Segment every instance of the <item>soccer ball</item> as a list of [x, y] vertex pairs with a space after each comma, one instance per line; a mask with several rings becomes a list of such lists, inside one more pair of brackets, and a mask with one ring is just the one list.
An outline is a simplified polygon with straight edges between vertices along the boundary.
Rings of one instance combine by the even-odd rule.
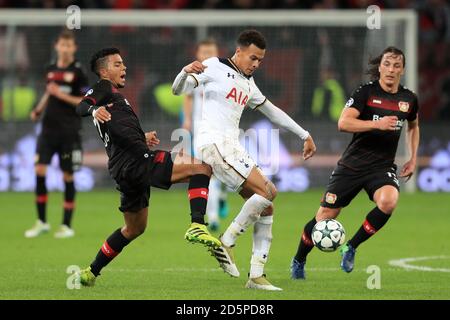
[[312, 240], [315, 246], [322, 251], [329, 252], [334, 251], [345, 242], [345, 231], [341, 223], [333, 219], [326, 219], [319, 222], [313, 227], [312, 234]]

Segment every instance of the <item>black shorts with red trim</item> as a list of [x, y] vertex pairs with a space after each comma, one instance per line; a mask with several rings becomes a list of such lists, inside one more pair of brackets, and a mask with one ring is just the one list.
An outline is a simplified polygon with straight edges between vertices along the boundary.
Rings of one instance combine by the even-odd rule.
[[399, 183], [396, 173], [398, 168], [395, 164], [391, 167], [374, 170], [355, 171], [343, 166], [339, 165], [333, 171], [326, 189], [320, 204], [322, 207], [333, 208], [342, 208], [347, 206], [357, 195], [363, 188], [366, 192], [370, 200], [373, 200], [374, 193], [383, 186], [388, 185], [392, 185], [400, 192]]
[[57, 153], [59, 157], [59, 165], [61, 169], [66, 172], [72, 173], [80, 168], [82, 163], [82, 155], [81, 138], [79, 133], [49, 132], [43, 132], [38, 136], [36, 151], [36, 164], [42, 164], [49, 165], [54, 154]]
[[120, 177], [116, 180], [117, 184], [117, 188], [120, 192], [121, 203], [119, 210], [123, 212], [136, 212], [149, 206], [150, 188], [155, 187], [166, 190], [172, 186], [171, 179], [173, 167], [172, 157], [170, 152], [159, 150], [149, 152], [149, 158], [139, 162], [135, 162], [123, 169]]

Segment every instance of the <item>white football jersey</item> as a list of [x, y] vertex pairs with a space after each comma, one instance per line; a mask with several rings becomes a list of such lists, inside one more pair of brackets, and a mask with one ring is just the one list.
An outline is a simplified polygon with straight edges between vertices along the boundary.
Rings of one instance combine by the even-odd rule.
[[196, 124], [198, 127], [195, 132], [196, 148], [213, 143], [220, 143], [231, 140], [239, 143], [239, 124], [243, 109], [247, 107], [254, 109], [266, 102], [266, 98], [259, 90], [254, 81], [253, 77], [248, 77], [241, 73], [230, 59], [224, 59], [213, 57], [202, 62], [207, 66], [204, 72], [200, 74], [190, 74], [197, 82], [197, 86], [203, 87], [203, 99], [201, 121]]

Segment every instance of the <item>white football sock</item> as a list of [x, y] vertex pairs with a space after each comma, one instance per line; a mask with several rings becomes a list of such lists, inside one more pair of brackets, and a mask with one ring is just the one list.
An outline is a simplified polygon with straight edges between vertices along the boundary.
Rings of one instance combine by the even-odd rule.
[[206, 210], [206, 214], [208, 218], [208, 222], [211, 223], [218, 223], [219, 221], [219, 202], [221, 194], [221, 185], [219, 180], [213, 175], [210, 180], [209, 188], [208, 199]]
[[257, 278], [262, 276], [264, 272], [264, 267], [268, 259], [268, 257], [272, 240], [272, 232], [273, 216], [271, 215], [269, 216], [261, 216], [258, 221], [255, 222], [253, 234], [253, 252], [251, 260], [250, 278]]
[[273, 203], [265, 198], [257, 194], [254, 194], [245, 202], [240, 212], [239, 213], [227, 229], [221, 238], [222, 243], [226, 246], [229, 247], [234, 245], [238, 236], [245, 232], [248, 228], [250, 226], [256, 222], [263, 211]]

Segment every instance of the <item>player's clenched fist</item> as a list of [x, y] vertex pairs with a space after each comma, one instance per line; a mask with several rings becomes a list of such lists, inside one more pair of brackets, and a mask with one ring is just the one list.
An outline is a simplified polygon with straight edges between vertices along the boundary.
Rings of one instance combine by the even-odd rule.
[[111, 120], [111, 115], [106, 109], [107, 107], [111, 107], [112, 105], [113, 104], [108, 104], [108, 105], [100, 107], [93, 112], [93, 117], [101, 123], [107, 122]]
[[397, 129], [397, 123], [398, 119], [397, 116], [384, 116], [384, 117], [377, 121], [378, 129], [383, 130], [388, 130], [392, 131]]
[[40, 116], [40, 112], [37, 110], [32, 110], [30, 116], [31, 120], [35, 122], [36, 121], [38, 120]]
[[157, 135], [156, 131], [153, 131], [145, 133], [146, 141], [147, 145], [149, 148], [157, 145], [161, 142], [160, 141], [157, 137]]
[[195, 61], [190, 64], [184, 67], [184, 71], [188, 73], [192, 73], [199, 74], [203, 72], [208, 67], [199, 62], [200, 61]]
[[310, 158], [314, 155], [316, 151], [316, 147], [314, 142], [311, 136], [310, 136], [305, 140], [303, 150], [303, 159], [306, 160]]

